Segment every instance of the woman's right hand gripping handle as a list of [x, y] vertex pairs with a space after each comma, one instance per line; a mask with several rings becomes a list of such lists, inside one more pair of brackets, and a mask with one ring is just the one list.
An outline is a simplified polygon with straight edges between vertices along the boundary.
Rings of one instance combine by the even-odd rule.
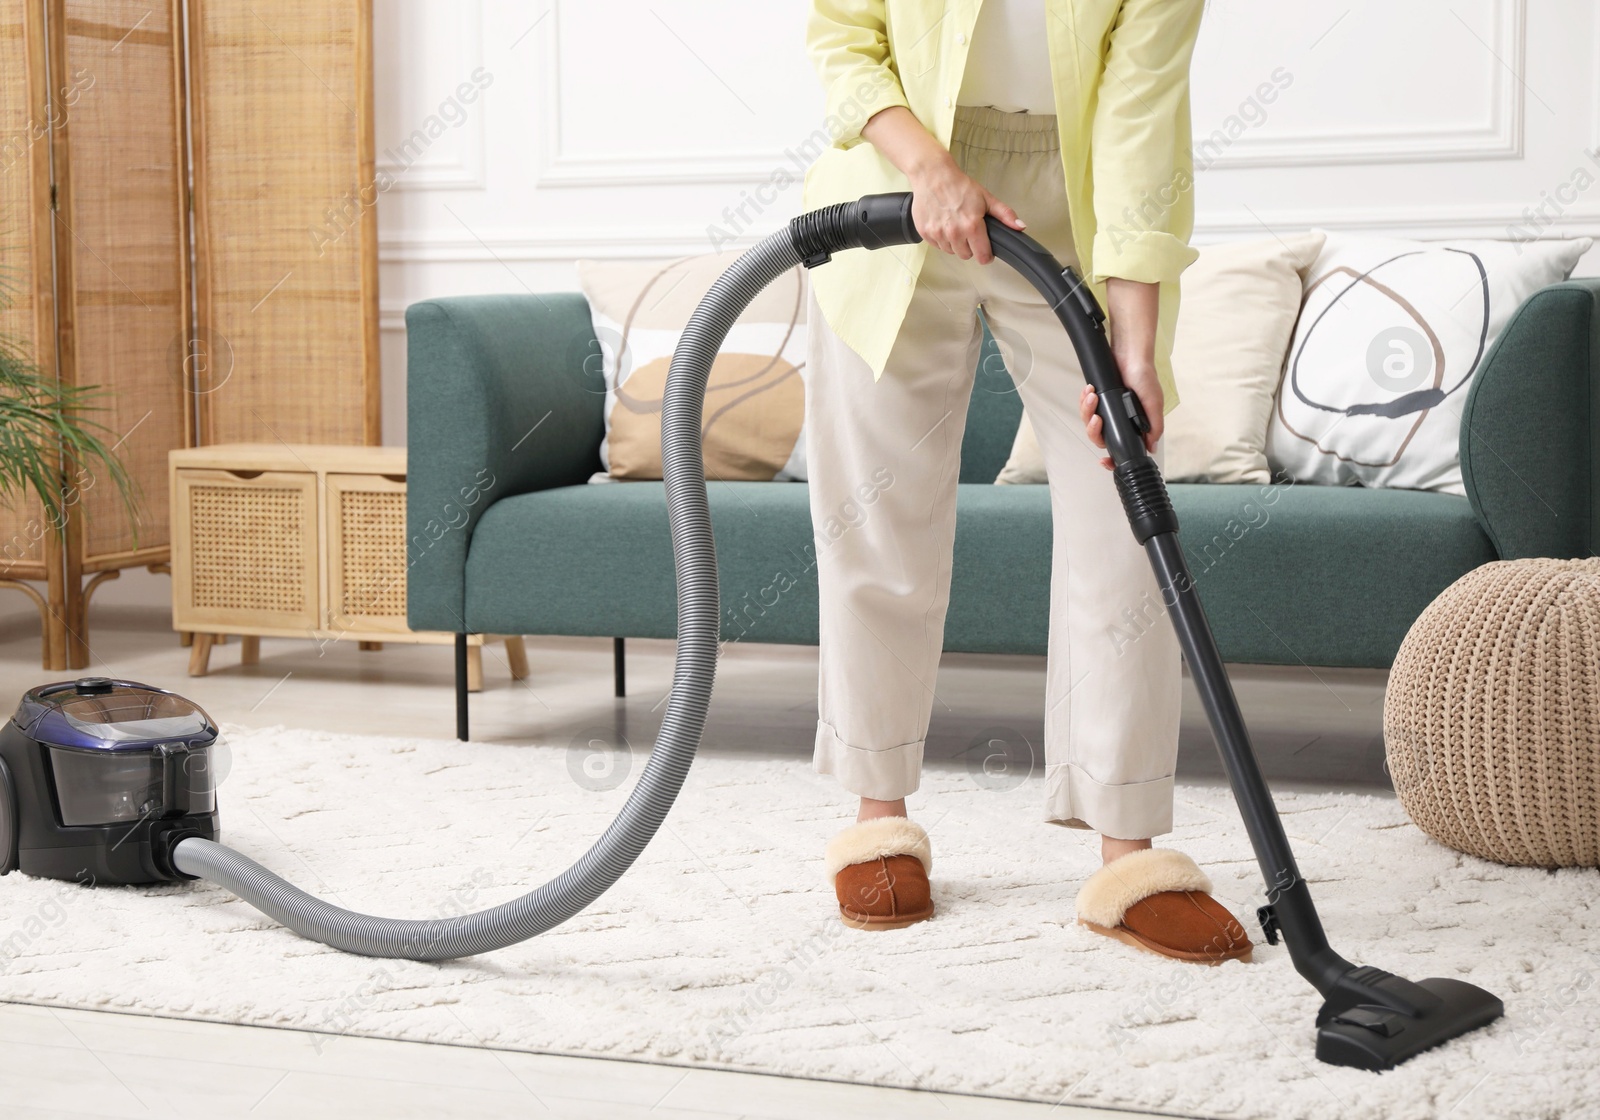
[[988, 265], [994, 258], [984, 222], [989, 215], [1016, 230], [1027, 228], [1014, 211], [961, 169], [947, 149], [904, 106], [895, 106], [873, 115], [861, 134], [909, 179], [914, 197], [912, 215], [917, 231], [926, 242], [961, 259]]

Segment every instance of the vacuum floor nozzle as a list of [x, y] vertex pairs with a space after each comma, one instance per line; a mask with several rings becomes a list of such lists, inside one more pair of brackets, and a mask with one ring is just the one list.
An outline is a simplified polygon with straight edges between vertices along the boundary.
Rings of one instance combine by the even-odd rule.
[[1317, 1058], [1326, 1063], [1375, 1071], [1388, 1071], [1422, 1052], [1493, 1022], [1504, 1013], [1501, 999], [1472, 984], [1448, 978], [1432, 978], [1412, 982], [1369, 966], [1355, 969], [1326, 1002], [1318, 1016]]

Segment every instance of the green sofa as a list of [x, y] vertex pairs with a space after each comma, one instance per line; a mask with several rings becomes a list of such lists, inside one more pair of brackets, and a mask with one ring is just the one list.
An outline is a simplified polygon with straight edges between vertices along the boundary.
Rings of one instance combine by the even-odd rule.
[[[1474, 567], [1499, 558], [1594, 555], [1600, 529], [1600, 457], [1597, 452], [1600, 279], [1547, 287], [1524, 304], [1489, 355], [1464, 403], [1461, 448], [1467, 495], [1304, 485], [1172, 485], [1186, 549], [1223, 656], [1233, 662], [1388, 667], [1413, 619], [1443, 588]], [[585, 300], [579, 294], [506, 295], [428, 300], [408, 307], [408, 614], [412, 628], [447, 632], [609, 636], [617, 639], [620, 692], [621, 638], [675, 635], [674, 576], [661, 483], [586, 484], [599, 465], [603, 400], [598, 350]], [[1039, 655], [1045, 653], [1051, 542], [1049, 497], [1044, 486], [994, 486], [1020, 418], [1020, 404], [991, 342], [979, 365], [965, 435], [946, 650]], [[813, 535], [804, 483], [713, 483], [709, 490], [719, 554], [725, 639], [815, 645], [817, 617]], [[458, 729], [465, 738], [464, 643], [458, 640]]]

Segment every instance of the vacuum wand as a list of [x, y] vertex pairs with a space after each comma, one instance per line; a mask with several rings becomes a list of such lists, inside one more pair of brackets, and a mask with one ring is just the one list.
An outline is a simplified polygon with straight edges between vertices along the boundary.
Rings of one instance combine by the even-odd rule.
[[[1146, 552], [1200, 698], [1267, 888], [1267, 902], [1257, 913], [1269, 944], [1284, 938], [1295, 969], [1325, 997], [1318, 1018], [1317, 1057], [1326, 1062], [1375, 1070], [1389, 1069], [1420, 1052], [1493, 1021], [1503, 1013], [1502, 1001], [1484, 990], [1454, 979], [1430, 979], [1415, 983], [1370, 966], [1355, 966], [1331, 948], [1251, 745], [1246, 727], [1178, 537], [1178, 520], [1159, 469], [1143, 442], [1150, 425], [1138, 396], [1126, 386], [1104, 332], [1105, 315], [1092, 289], [1072, 268], [1064, 268], [1039, 242], [989, 217], [987, 231], [995, 256], [1022, 274], [1049, 303], [1070, 338], [1086, 380], [1098, 395], [1098, 412], [1116, 486], [1133, 533]], [[873, 196], [802, 216], [790, 228], [807, 267], [824, 263], [832, 251], [854, 247], [877, 248], [920, 241], [911, 216], [911, 194]]]

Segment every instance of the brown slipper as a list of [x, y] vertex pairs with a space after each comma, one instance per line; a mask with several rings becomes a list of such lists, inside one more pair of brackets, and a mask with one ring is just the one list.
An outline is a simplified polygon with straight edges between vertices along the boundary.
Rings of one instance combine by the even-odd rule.
[[1076, 901], [1079, 925], [1143, 950], [1182, 961], [1217, 964], [1230, 960], [1250, 961], [1253, 946], [1239, 921], [1210, 895], [1212, 884], [1203, 871], [1186, 855], [1169, 849], [1149, 849], [1130, 853], [1102, 867], [1086, 881]]
[[933, 912], [928, 874], [931, 869], [931, 845], [926, 831], [905, 817], [888, 817], [859, 822], [840, 832], [828, 844], [825, 855], [827, 879], [834, 885], [842, 921], [847, 925], [865, 930], [885, 930], [901, 928], [929, 919]]

